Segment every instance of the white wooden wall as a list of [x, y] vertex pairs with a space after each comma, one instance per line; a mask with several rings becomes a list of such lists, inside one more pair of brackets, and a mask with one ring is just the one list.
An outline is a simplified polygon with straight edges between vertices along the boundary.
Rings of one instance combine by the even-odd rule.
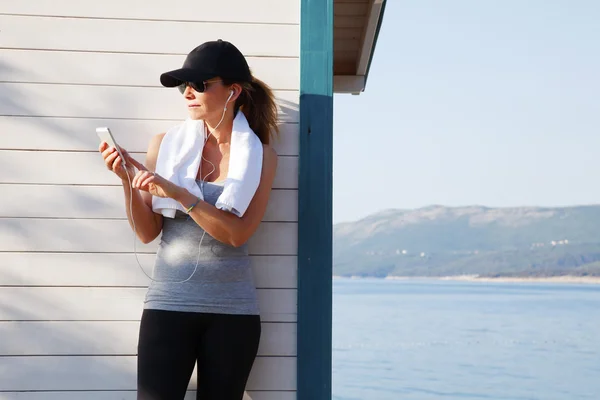
[[[96, 126], [109, 126], [120, 143], [142, 162], [149, 139], [187, 116], [183, 100], [177, 90], [160, 87], [158, 74], [181, 65], [187, 52], [202, 42], [220, 38], [234, 42], [247, 57], [254, 74], [272, 86], [280, 102], [282, 136], [276, 146], [281, 161], [267, 215], [250, 245], [263, 320], [263, 335], [258, 356], [247, 389], [254, 400], [295, 400], [296, 380], [297, 199], [299, 67], [299, 0], [173, 0], [169, 1], [147, 0], [0, 0], [0, 400], [90, 400], [135, 399], [137, 334], [148, 280], [139, 269], [133, 254], [133, 236], [125, 216], [123, 193], [115, 177], [103, 167], [95, 131]], [[137, 244], [141, 262], [150, 273], [158, 240], [149, 245]], [[196, 381], [193, 377], [188, 398], [192, 399]]]

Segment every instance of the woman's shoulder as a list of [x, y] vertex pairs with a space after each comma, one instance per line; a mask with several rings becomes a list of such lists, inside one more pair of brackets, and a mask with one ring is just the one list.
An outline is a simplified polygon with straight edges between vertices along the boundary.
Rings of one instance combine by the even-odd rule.
[[166, 132], [155, 134], [151, 139], [148, 148], [146, 158], [147, 167], [152, 171], [155, 171], [156, 161], [158, 157], [159, 149]]
[[263, 169], [275, 171], [277, 167], [278, 161], [278, 155], [275, 149], [271, 145], [267, 144], [263, 144]]
[[263, 158], [267, 161], [271, 160], [276, 162], [278, 155], [275, 149], [272, 145], [268, 144], [263, 144]]
[[166, 131], [161, 133], [155, 134], [151, 139], [149, 143], [148, 150], [148, 152], [158, 152], [158, 148], [159, 149], [165, 135], [166, 135]]
[[162, 141], [164, 137], [166, 134], [166, 132], [160, 132], [162, 133], [155, 134], [151, 139], [150, 144], [159, 145]]

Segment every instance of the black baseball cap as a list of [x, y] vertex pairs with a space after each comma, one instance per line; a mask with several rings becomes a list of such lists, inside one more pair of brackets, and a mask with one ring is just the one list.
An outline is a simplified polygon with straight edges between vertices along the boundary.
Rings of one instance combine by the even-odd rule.
[[181, 68], [161, 74], [160, 79], [161, 84], [166, 87], [175, 87], [185, 82], [201, 82], [216, 77], [237, 82], [252, 82], [252, 76], [246, 60], [242, 53], [231, 42], [220, 40], [206, 42], [193, 49], [187, 56]]

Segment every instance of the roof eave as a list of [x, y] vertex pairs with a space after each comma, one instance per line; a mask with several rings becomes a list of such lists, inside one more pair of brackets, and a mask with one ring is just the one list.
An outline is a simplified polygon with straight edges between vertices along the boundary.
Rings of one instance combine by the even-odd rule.
[[383, 19], [385, 7], [387, 0], [374, 0], [369, 11], [368, 19], [360, 52], [358, 57], [356, 73], [353, 75], [338, 75], [334, 76], [334, 93], [340, 93], [359, 94], [365, 90], [368, 77], [375, 49]]
[[369, 57], [366, 70], [364, 76], [364, 85], [363, 90], [365, 89], [369, 74], [370, 69], [374, 55], [376, 45], [379, 35], [382, 24], [385, 8], [387, 0], [381, 0], [380, 12], [378, 16], [376, 29], [373, 41], [369, 53]]

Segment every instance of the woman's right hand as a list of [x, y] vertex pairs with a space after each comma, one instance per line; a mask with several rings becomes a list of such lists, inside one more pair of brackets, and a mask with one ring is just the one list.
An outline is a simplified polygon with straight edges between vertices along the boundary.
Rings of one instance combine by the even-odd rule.
[[[128, 182], [132, 180], [135, 175], [135, 171], [134, 166], [131, 162], [127, 162], [127, 171], [123, 168], [122, 163], [121, 157], [118, 152], [115, 148], [110, 148], [106, 142], [102, 142], [100, 145], [99, 150], [104, 160], [106, 167], [113, 172], [124, 182], [130, 183]], [[120, 147], [121, 153], [122, 151], [124, 157], [128, 158], [129, 156], [126, 150]], [[129, 180], [127, 174], [127, 172], [129, 175]]]

